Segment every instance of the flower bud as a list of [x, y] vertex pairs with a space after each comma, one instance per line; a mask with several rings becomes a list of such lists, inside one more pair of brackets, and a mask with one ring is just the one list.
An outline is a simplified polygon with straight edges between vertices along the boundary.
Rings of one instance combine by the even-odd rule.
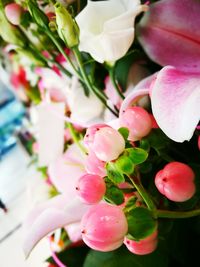
[[130, 252], [131, 252], [138, 255], [144, 255], [152, 253], [156, 248], [157, 246], [158, 241], [157, 240], [157, 229], [155, 232], [146, 238], [139, 241], [129, 240], [131, 239], [125, 238], [124, 243]]
[[105, 127], [109, 127], [108, 125], [104, 124], [97, 124], [93, 125], [88, 128], [84, 137], [84, 140], [83, 141], [85, 146], [89, 149], [90, 149], [93, 143], [94, 139], [94, 137], [97, 131], [101, 128]]
[[195, 191], [195, 186], [194, 181], [195, 175], [193, 171], [188, 165], [178, 162], [169, 162], [164, 168], [164, 169], [159, 171], [156, 175], [155, 180], [155, 184], [160, 193], [164, 195], [169, 199], [173, 201], [179, 202], [183, 202], [189, 199], [194, 195]]
[[129, 135], [128, 139], [132, 141], [136, 141], [147, 135], [148, 135], [151, 130], [152, 126], [152, 121], [147, 111], [141, 107], [138, 107], [134, 106], [136, 107], [131, 107], [126, 110], [122, 115], [120, 119], [120, 122], [121, 126], [126, 127], [127, 127], [129, 131]]
[[119, 248], [123, 243], [124, 237], [128, 230], [128, 226], [126, 218], [121, 208], [117, 206], [113, 206], [106, 203], [101, 203], [91, 207], [83, 217], [81, 224], [83, 241], [90, 247], [96, 250], [103, 251], [109, 251]]
[[120, 133], [116, 130], [110, 127], [103, 127], [96, 132], [92, 146], [92, 149], [96, 155], [99, 159], [106, 162], [111, 161], [117, 159], [120, 154], [124, 151], [125, 147], [125, 143], [124, 139]]
[[22, 47], [26, 45], [26, 41], [24, 37], [20, 31], [19, 31], [17, 27], [14, 26], [9, 23], [4, 12], [4, 8], [1, 2], [0, 3], [0, 35], [5, 42], [16, 45], [20, 47]]
[[103, 197], [106, 191], [106, 186], [104, 181], [103, 178], [97, 175], [89, 174], [85, 174], [79, 178], [76, 188], [78, 194], [81, 199], [84, 203], [90, 204], [94, 204], [99, 202]]
[[86, 163], [85, 166], [88, 173], [93, 174], [100, 175], [98, 176], [105, 177], [106, 175], [106, 170], [105, 166], [106, 164], [105, 162], [98, 159], [93, 151], [91, 151], [93, 150], [89, 151], [89, 154], [86, 159]]
[[5, 9], [5, 13], [8, 20], [10, 22], [15, 25], [19, 25], [20, 23], [21, 18], [23, 11], [22, 7], [18, 4], [16, 3], [13, 3], [6, 5]]
[[57, 3], [55, 6], [56, 21], [58, 28], [58, 33], [60, 37], [65, 43], [69, 48], [76, 46], [79, 42], [79, 31], [78, 27], [76, 23], [73, 19], [72, 17], [66, 9], [66, 8], [61, 5], [62, 4]]

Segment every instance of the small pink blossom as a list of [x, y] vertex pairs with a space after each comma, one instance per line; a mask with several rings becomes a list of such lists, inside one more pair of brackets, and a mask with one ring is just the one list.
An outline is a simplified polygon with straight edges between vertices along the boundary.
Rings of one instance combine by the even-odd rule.
[[82, 236], [85, 243], [90, 247], [96, 250], [103, 251], [109, 251], [119, 248], [123, 243], [124, 237], [128, 230], [128, 226], [126, 218], [123, 212], [120, 207], [110, 205], [106, 203], [101, 203], [91, 207], [85, 214], [82, 219], [81, 223], [82, 227]]
[[7, 5], [6, 4], [5, 11], [6, 16], [9, 21], [10, 22], [15, 25], [19, 25], [20, 23], [21, 18], [23, 11], [23, 9], [19, 4], [15, 3], [11, 3]]

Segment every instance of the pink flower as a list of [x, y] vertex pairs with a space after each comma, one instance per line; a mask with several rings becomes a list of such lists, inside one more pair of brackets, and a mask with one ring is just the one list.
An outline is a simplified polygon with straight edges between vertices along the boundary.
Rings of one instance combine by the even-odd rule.
[[158, 241], [157, 238], [158, 233], [157, 230], [155, 232], [146, 238], [142, 240], [138, 241], [131, 240], [127, 238], [125, 238], [124, 243], [130, 252], [131, 252], [138, 255], [144, 255], [152, 253], [156, 248], [157, 246]]
[[182, 142], [186, 140], [190, 140], [200, 119], [200, 111], [199, 107], [200, 103], [200, 89], [199, 91], [200, 78], [199, 73], [180, 70], [171, 66], [166, 66], [159, 72], [145, 79], [138, 84], [133, 92], [126, 97], [122, 104], [120, 111], [120, 118], [124, 111], [134, 103], [144, 96], [150, 94], [153, 115], [158, 125], [168, 137], [177, 142]]
[[148, 135], [152, 128], [152, 122], [151, 118], [146, 110], [141, 107], [135, 106], [136, 107], [131, 107], [127, 108], [125, 112], [122, 115], [120, 119], [121, 122], [121, 126], [124, 127], [128, 128], [129, 132], [129, 136], [128, 139], [132, 141], [136, 141], [147, 135]]
[[95, 154], [96, 154], [97, 158], [101, 160], [106, 162], [111, 161], [117, 159], [120, 154], [124, 151], [125, 147], [125, 143], [124, 139], [120, 133], [116, 130], [110, 127], [104, 127], [100, 129], [95, 133], [94, 140], [92, 145], [92, 149]]
[[155, 184], [160, 193], [164, 195], [169, 199], [173, 201], [180, 202], [186, 201], [187, 200], [191, 198], [194, 194], [196, 190], [194, 182], [195, 175], [193, 171], [188, 165], [178, 162], [171, 162], [166, 165], [163, 170], [160, 170], [156, 175], [155, 180]]
[[10, 22], [15, 25], [19, 25], [20, 23], [21, 18], [23, 11], [23, 9], [19, 4], [15, 3], [11, 3], [7, 5], [6, 5], [5, 9], [5, 13], [8, 20]]
[[138, 27], [139, 35], [139, 39], [149, 57], [156, 62], [163, 66], [172, 65], [183, 70], [193, 69], [197, 71], [200, 66], [200, 30], [199, 26], [200, 22], [200, 8], [199, 1], [195, 0], [183, 0], [179, 1], [169, 0], [163, 0], [152, 4], [140, 22]]
[[106, 185], [102, 177], [92, 174], [86, 174], [80, 177], [76, 186], [77, 193], [80, 198], [84, 203], [91, 204], [95, 204], [101, 201], [106, 191]]
[[80, 222], [82, 217], [88, 209], [88, 205], [84, 204], [78, 199], [75, 187], [79, 177], [86, 173], [84, 168], [84, 164], [85, 156], [81, 154], [79, 149], [74, 143], [67, 151], [63, 156], [50, 165], [49, 170], [50, 177], [51, 181], [57, 189], [61, 194], [37, 206], [30, 212], [25, 221], [24, 226], [27, 230], [23, 247], [26, 256], [28, 256], [31, 251], [38, 242], [44, 237], [51, 232], [59, 228], [64, 227], [67, 231], [69, 227], [69, 236], [72, 241], [76, 240], [81, 237]]
[[128, 226], [126, 218], [121, 208], [117, 206], [113, 206], [106, 203], [101, 203], [91, 207], [83, 217], [81, 222], [82, 228], [82, 234], [84, 242], [90, 247], [96, 250], [103, 251], [109, 251], [119, 248], [123, 243], [124, 237], [127, 233], [128, 229]]

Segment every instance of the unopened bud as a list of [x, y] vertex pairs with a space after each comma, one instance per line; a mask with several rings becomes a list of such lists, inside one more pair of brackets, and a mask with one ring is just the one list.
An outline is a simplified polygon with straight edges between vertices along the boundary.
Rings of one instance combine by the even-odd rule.
[[3, 4], [2, 6], [0, 2], [0, 35], [5, 42], [16, 45], [20, 47], [24, 47], [26, 41], [23, 35], [19, 30], [18, 28], [10, 24], [7, 19], [4, 12], [4, 9]]
[[5, 13], [8, 20], [10, 22], [14, 25], [20, 25], [20, 23], [23, 11], [22, 7], [18, 4], [16, 3], [12, 3], [7, 5], [6, 5], [5, 9]]
[[60, 37], [65, 43], [69, 48], [76, 46], [79, 42], [79, 31], [78, 27], [76, 23], [72, 17], [66, 9], [66, 8], [61, 5], [62, 4], [57, 3], [55, 6], [56, 21], [58, 28], [58, 33]]

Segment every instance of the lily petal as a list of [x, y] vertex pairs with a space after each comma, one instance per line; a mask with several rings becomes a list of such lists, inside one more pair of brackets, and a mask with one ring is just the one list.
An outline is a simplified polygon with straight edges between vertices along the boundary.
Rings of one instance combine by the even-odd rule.
[[200, 119], [200, 73], [190, 73], [178, 70], [174, 67], [168, 66], [162, 69], [158, 74], [153, 85], [151, 96], [152, 108], [153, 114], [159, 126], [164, 132], [168, 137], [177, 142], [182, 142], [186, 140], [190, 140], [198, 123]]
[[76, 189], [75, 191], [76, 184], [80, 176], [81, 176], [86, 173], [85, 166], [84, 168], [86, 158], [77, 146], [76, 144], [72, 144], [68, 149], [65, 154], [60, 157], [55, 161], [50, 164], [48, 170], [52, 183], [54, 184], [58, 191], [64, 193], [72, 198], [76, 197]]
[[127, 96], [122, 103], [120, 110], [120, 118], [122, 114], [128, 107], [130, 107], [131, 106], [144, 96], [149, 95], [151, 84], [152, 82], [155, 78], [157, 74], [156, 72], [155, 74], [151, 75], [139, 82]]
[[200, 5], [198, 0], [184, 0], [180, 1], [168, 0], [162, 0], [150, 5], [149, 11], [144, 15], [138, 26], [139, 40], [149, 57], [156, 62], [163, 66], [172, 65], [181, 69], [185, 69], [192, 68], [197, 70], [200, 66], [200, 15]]
[[75, 199], [65, 206], [63, 210], [58, 210], [54, 208], [50, 208], [41, 213], [37, 218], [32, 224], [26, 236], [25, 241], [23, 245], [23, 249], [26, 257], [28, 257], [30, 253], [37, 243], [44, 237], [48, 234], [57, 229], [74, 223], [80, 222], [80, 220], [83, 215], [87, 210], [88, 206], [81, 203], [79, 199]]

